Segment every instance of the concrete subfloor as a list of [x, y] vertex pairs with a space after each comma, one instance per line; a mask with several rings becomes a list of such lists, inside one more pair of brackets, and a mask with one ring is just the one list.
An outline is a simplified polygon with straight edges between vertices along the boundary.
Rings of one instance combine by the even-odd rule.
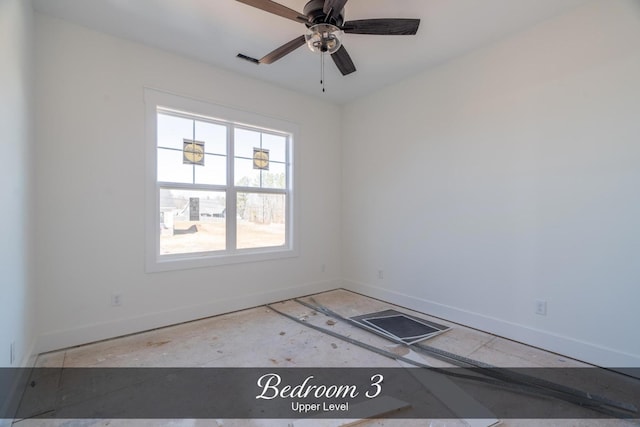
[[[263, 306], [123, 337], [39, 355], [36, 362], [36, 367], [323, 367], [399, 367], [398, 362], [298, 324]], [[584, 363], [509, 340], [347, 291], [341, 289], [314, 295], [314, 300], [347, 317], [393, 308], [450, 326], [452, 330], [424, 342], [431, 346], [500, 367], [587, 367]], [[14, 422], [15, 427], [48, 426], [64, 427], [133, 426], [178, 426], [182, 427], [249, 426], [287, 426], [295, 420], [51, 420], [26, 419]], [[332, 322], [329, 318], [293, 301], [272, 304], [277, 309], [322, 327], [381, 348], [403, 354], [406, 350], [402, 347], [375, 335], [341, 322]], [[508, 419], [499, 424], [507, 427], [542, 426], [640, 426], [639, 420], [530, 420]], [[361, 426], [411, 426], [450, 427], [466, 425], [464, 421], [455, 419], [439, 420], [379, 420], [362, 421]], [[437, 367], [448, 367], [452, 365], [420, 354], [426, 364]], [[624, 400], [624, 393], [620, 392], [606, 397]], [[300, 299], [310, 301], [309, 296]]]

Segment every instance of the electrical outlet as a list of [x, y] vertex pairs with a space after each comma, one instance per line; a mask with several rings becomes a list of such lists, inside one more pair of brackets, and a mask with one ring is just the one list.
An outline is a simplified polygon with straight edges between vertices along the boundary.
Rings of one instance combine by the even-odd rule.
[[547, 314], [547, 301], [543, 300], [536, 300], [535, 313], [539, 315], [546, 316]]
[[384, 274], [383, 270], [378, 270], [378, 279], [382, 280], [384, 278]]
[[13, 366], [15, 362], [16, 354], [15, 355], [15, 350], [16, 344], [15, 346], [15, 341], [12, 341], [10, 345], [10, 366]]
[[326, 266], [325, 264], [321, 264], [321, 271], [323, 274], [326, 270]]
[[121, 306], [122, 304], [122, 294], [116, 293], [115, 293], [111, 295], [111, 306], [115, 307], [117, 306]]

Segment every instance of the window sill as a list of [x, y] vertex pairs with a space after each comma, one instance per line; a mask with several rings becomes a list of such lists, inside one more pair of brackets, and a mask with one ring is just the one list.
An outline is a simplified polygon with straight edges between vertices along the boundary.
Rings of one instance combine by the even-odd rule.
[[266, 248], [268, 249], [245, 250], [232, 254], [227, 253], [218, 255], [206, 254], [193, 254], [173, 256], [167, 256], [160, 258], [147, 259], [146, 266], [146, 273], [152, 273], [201, 268], [266, 261], [297, 257], [298, 251], [287, 248]]

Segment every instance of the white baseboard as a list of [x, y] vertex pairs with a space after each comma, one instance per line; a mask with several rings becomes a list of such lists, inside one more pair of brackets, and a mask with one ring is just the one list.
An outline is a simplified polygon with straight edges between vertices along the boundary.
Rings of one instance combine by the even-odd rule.
[[300, 286], [272, 291], [217, 300], [195, 306], [183, 307], [178, 309], [147, 314], [130, 318], [120, 319], [110, 322], [98, 323], [71, 329], [55, 331], [39, 336], [33, 353], [37, 354], [61, 349], [145, 331], [191, 321], [284, 300], [334, 289], [341, 286], [341, 280], [332, 280], [305, 284]]
[[25, 359], [22, 366], [32, 366], [37, 354], [144, 331], [177, 324], [311, 294], [335, 289], [340, 287], [453, 322], [517, 341], [601, 367], [622, 368], [640, 368], [640, 356], [635, 355], [542, 330], [427, 300], [354, 281], [334, 279], [334, 280], [312, 283], [290, 288], [212, 301], [208, 303], [108, 322], [94, 324], [66, 330], [52, 332], [40, 336]]
[[349, 280], [343, 280], [343, 287], [348, 290], [404, 307], [476, 329], [556, 353], [600, 367], [613, 368], [635, 368], [640, 367], [640, 356], [630, 354], [595, 344], [537, 329], [527, 326], [437, 303], [420, 298]]

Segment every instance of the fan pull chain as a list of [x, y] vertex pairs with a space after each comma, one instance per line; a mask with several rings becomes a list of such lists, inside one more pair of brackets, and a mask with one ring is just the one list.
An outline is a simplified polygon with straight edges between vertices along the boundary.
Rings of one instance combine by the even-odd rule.
[[321, 54], [321, 80], [320, 82], [322, 87], [322, 91], [324, 94], [325, 90], [325, 85], [324, 80], [325, 82], [324, 70], [324, 66], [325, 54], [323, 51]]

